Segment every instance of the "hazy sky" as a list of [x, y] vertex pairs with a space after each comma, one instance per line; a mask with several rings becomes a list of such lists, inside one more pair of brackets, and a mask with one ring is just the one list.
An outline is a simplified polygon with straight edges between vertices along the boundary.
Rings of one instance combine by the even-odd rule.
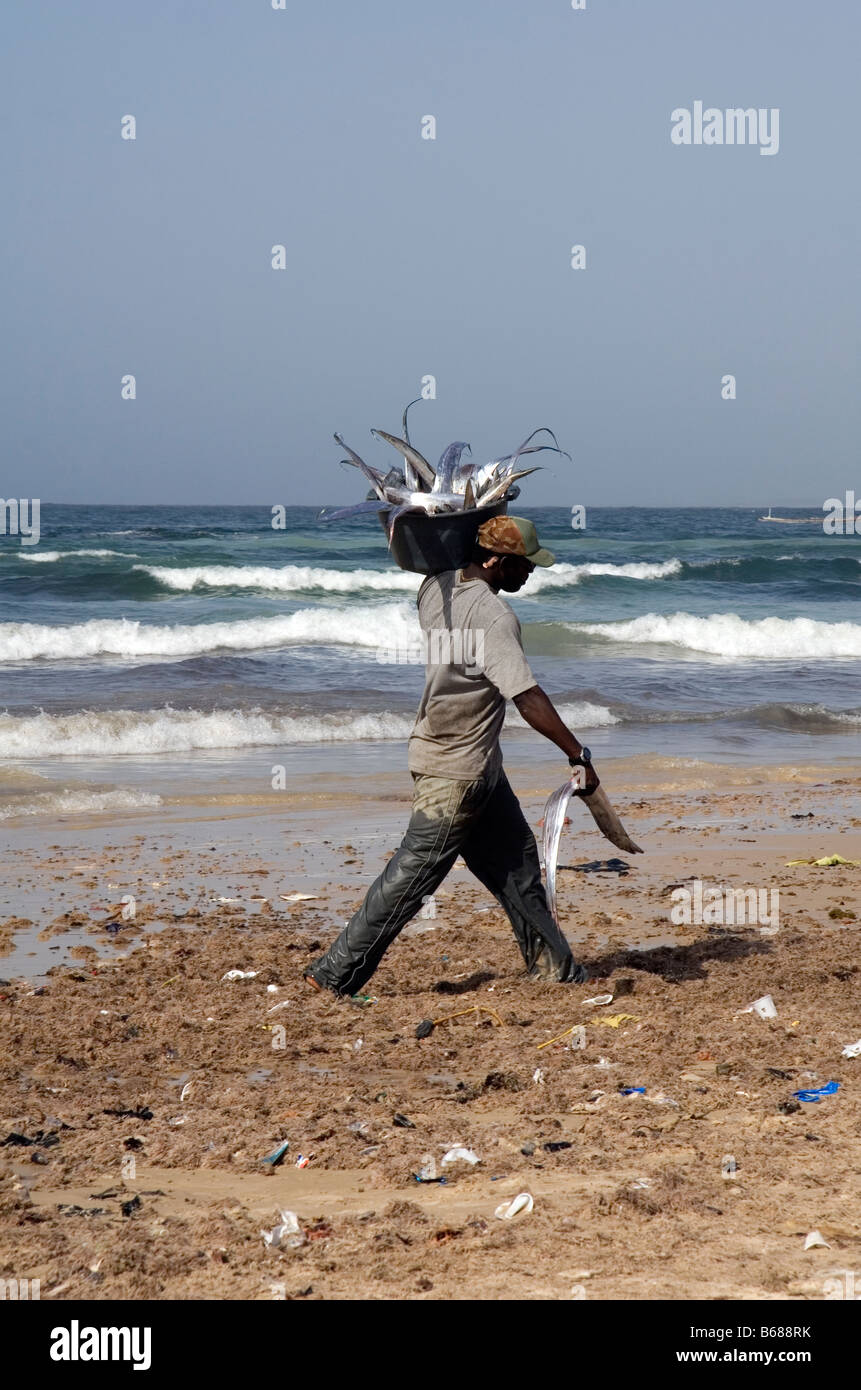
[[[340, 468], [334, 429], [371, 462], [394, 461], [368, 427], [398, 428], [402, 407], [432, 373], [438, 396], [412, 413], [413, 439], [433, 460], [451, 439], [467, 439], [485, 459], [511, 450], [535, 426], [551, 425], [574, 457], [526, 481], [524, 503], [814, 505], [859, 483], [859, 245], [858, 0], [588, 0], [582, 12], [564, 0], [287, 0], [283, 12], [265, 0], [5, 0], [0, 25], [2, 252], [0, 259], [0, 494], [74, 502], [349, 503], [365, 495], [363, 479]], [[708, 107], [779, 108], [779, 149], [672, 144], [671, 112], [700, 100]], [[137, 399], [121, 400], [121, 377], [135, 374]], [[572, 245], [586, 246], [586, 270], [570, 268]], [[721, 379], [735, 374], [738, 399], [722, 400]], [[271, 269], [273, 245], [286, 245], [286, 270]], [[420, 138], [424, 115], [436, 117], [436, 140]], [[123, 116], [136, 117], [136, 140], [121, 139]]]

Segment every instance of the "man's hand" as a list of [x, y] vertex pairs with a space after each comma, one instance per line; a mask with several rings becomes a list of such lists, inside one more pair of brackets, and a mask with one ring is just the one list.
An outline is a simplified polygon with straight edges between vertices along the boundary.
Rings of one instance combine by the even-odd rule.
[[600, 781], [595, 770], [594, 765], [591, 763], [585, 766], [578, 765], [570, 769], [571, 775], [577, 779], [576, 785], [577, 789], [575, 794], [582, 795], [588, 795], [595, 791], [600, 785]]

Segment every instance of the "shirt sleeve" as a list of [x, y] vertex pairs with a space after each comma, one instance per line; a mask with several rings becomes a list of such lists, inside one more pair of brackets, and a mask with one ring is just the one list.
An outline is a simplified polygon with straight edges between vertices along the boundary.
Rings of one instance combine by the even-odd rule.
[[507, 700], [514, 698], [537, 684], [523, 651], [519, 622], [515, 614], [509, 611], [496, 618], [484, 634], [483, 659], [480, 663], [486, 676]]

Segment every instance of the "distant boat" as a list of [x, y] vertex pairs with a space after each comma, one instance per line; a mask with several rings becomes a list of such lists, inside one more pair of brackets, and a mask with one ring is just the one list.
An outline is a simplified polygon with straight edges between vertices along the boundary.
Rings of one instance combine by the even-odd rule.
[[802, 524], [821, 523], [823, 518], [820, 516], [793, 518], [781, 516], [774, 516], [772, 513], [772, 508], [770, 505], [767, 515], [758, 517], [759, 522], [769, 522], [785, 524]]

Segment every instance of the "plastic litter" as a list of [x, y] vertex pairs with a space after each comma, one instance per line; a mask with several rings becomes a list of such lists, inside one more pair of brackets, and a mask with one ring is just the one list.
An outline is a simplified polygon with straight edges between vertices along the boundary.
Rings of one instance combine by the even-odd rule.
[[[489, 1014], [498, 1026], [502, 1026], [502, 1020], [497, 1012], [492, 1007], [481, 1005], [474, 1005], [469, 1008], [431, 1020], [423, 1020], [416, 1029], [416, 1036], [426, 1037], [436, 1026], [470, 1014], [484, 1012]], [[419, 1029], [426, 1030], [420, 1033]]]
[[812, 1230], [806, 1237], [804, 1245], [804, 1250], [818, 1247], [831, 1248], [830, 1244], [826, 1241], [819, 1230]]
[[510, 1201], [501, 1203], [495, 1210], [495, 1217], [504, 1220], [510, 1220], [522, 1213], [529, 1214], [533, 1211], [534, 1203], [532, 1195], [527, 1192], [519, 1194]]
[[543, 1144], [543, 1149], [549, 1153], [554, 1153], [574, 1147], [570, 1141], [550, 1141]]
[[287, 902], [295, 902], [313, 899], [317, 898], [318, 895], [296, 892], [289, 894], [278, 894], [280, 899]]
[[463, 1161], [473, 1166], [479, 1163], [480, 1159], [472, 1150], [459, 1146], [455, 1146], [448, 1151], [441, 1160], [442, 1167], [457, 1161]]
[[309, 1165], [312, 1155], [302, 1155], [300, 1154], [297, 1159], [295, 1165], [296, 1169], [304, 1169]]
[[786, 867], [801, 865], [811, 865], [823, 867], [842, 865], [848, 865], [857, 866], [861, 861], [848, 860], [837, 854], [816, 859], [801, 859], [787, 862]]
[[611, 993], [603, 994], [584, 1000], [584, 1004], [590, 1006], [606, 1006], [613, 1002], [614, 995]]
[[179, 1099], [182, 1104], [191, 1089], [193, 1083], [190, 1081], [186, 1082], [181, 1091]]
[[570, 1027], [560, 1034], [553, 1037], [538, 1045], [536, 1050], [541, 1050], [555, 1043], [563, 1040], [573, 1034], [584, 1026], [580, 1024], [575, 1024]]
[[272, 1248], [280, 1248], [283, 1244], [290, 1248], [300, 1248], [306, 1241], [295, 1212], [281, 1210], [281, 1222], [269, 1231], [260, 1231], [266, 1245]]
[[281, 1163], [289, 1148], [289, 1141], [283, 1141], [268, 1155], [262, 1159], [262, 1165], [269, 1167], [270, 1171]]
[[350, 1002], [361, 1007], [366, 1007], [378, 1002], [379, 997], [361, 994], [352, 995]]
[[849, 1058], [861, 1057], [861, 1040], [858, 1041], [843, 1048], [842, 1052], [842, 1056]]
[[737, 1011], [737, 1016], [746, 1013], [755, 1013], [759, 1017], [763, 1019], [775, 1018], [779, 1015], [771, 995], [767, 994], [759, 998], [745, 1008]]
[[266, 988], [268, 993], [273, 993], [273, 994], [278, 992], [278, 986], [274, 984], [269, 984]]
[[582, 1025], [578, 1025], [572, 1032], [569, 1046], [571, 1050], [577, 1051], [585, 1049], [587, 1045], [586, 1028]]
[[642, 1086], [638, 1086], [636, 1087], [628, 1087], [620, 1089], [620, 1094], [624, 1096], [628, 1096], [640, 1094], [644, 1095], [646, 1091], [646, 1087]]
[[242, 979], [248, 979], [256, 977], [259, 973], [258, 971], [244, 971], [237, 969], [231, 969], [221, 977], [222, 981], [232, 981]]
[[594, 1020], [595, 1025], [606, 1026], [617, 1029], [624, 1023], [628, 1021], [639, 1021], [639, 1017], [623, 1013], [613, 1015], [606, 1015]]
[[824, 1097], [836, 1094], [840, 1085], [837, 1081], [831, 1080], [823, 1086], [819, 1088], [795, 1091], [793, 1095], [798, 1101], [809, 1103], [817, 1103]]
[[411, 1129], [415, 1128], [414, 1123], [406, 1116], [399, 1112], [396, 1112], [393, 1117], [393, 1124], [396, 1126]]
[[545, 1078], [544, 1071], [540, 1068], [536, 1068], [532, 1076], [533, 1083], [537, 1085], [544, 1084]]
[[434, 1183], [445, 1184], [446, 1180], [444, 1176], [438, 1176], [436, 1162], [432, 1154], [424, 1155], [423, 1165], [418, 1172], [412, 1175], [417, 1182], [424, 1183]]
[[267, 1012], [270, 1013], [278, 1011], [290, 1005], [290, 1000], [283, 1000], [271, 1007]]

